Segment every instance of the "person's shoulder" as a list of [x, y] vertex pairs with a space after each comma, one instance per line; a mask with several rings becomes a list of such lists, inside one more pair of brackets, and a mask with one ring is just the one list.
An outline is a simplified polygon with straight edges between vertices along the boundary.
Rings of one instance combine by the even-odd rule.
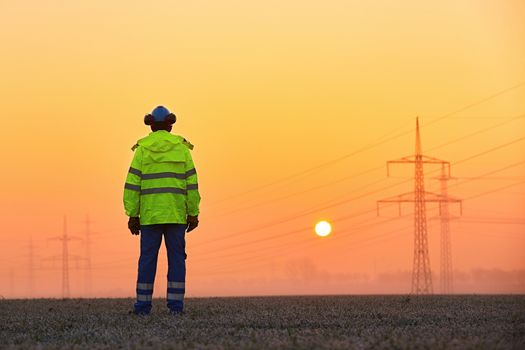
[[131, 148], [132, 151], [134, 151], [138, 149], [141, 145], [141, 141], [142, 142], [148, 139], [151, 135], [152, 134], [150, 134], [146, 136], [141, 138], [142, 139], [137, 140], [137, 141]]
[[183, 136], [177, 135], [173, 135], [179, 139], [180, 143], [190, 150], [192, 150], [194, 149], [194, 145], [185, 138]]
[[184, 145], [189, 149], [192, 150], [194, 149], [194, 145], [190, 142], [187, 139], [183, 138], [182, 143]]

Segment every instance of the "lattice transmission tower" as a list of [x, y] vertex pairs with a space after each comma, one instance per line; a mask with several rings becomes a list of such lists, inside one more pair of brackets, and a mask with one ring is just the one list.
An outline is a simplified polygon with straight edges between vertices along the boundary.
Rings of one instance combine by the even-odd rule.
[[29, 278], [28, 283], [29, 281], [28, 288], [28, 296], [32, 298], [35, 294], [35, 268], [34, 257], [35, 259], [33, 240], [31, 236], [30, 239], [28, 247], [29, 252], [28, 253], [28, 273], [29, 271], [28, 278]]
[[85, 226], [85, 237], [84, 242], [85, 258], [84, 256], [85, 262], [85, 293], [86, 297], [90, 297], [92, 293], [92, 276], [91, 253], [91, 224], [94, 222], [90, 220], [89, 215], [86, 215], [86, 218], [84, 222]]
[[433, 287], [428, 244], [428, 234], [426, 208], [426, 202], [436, 202], [440, 204], [440, 210], [442, 203], [456, 202], [461, 204], [460, 200], [439, 194], [425, 191], [423, 166], [425, 163], [436, 164], [440, 164], [448, 176], [450, 176], [450, 163], [433, 157], [429, 157], [422, 154], [421, 140], [419, 128], [419, 121], [417, 117], [416, 122], [416, 136], [415, 155], [404, 157], [400, 159], [387, 162], [387, 175], [390, 175], [390, 164], [415, 164], [414, 185], [414, 191], [383, 199], [377, 202], [378, 216], [380, 203], [398, 203], [399, 207], [399, 212], [401, 215], [401, 203], [405, 203], [410, 202], [414, 203], [414, 245], [411, 294], [433, 294]]
[[[441, 250], [440, 269], [440, 276], [441, 294], [451, 294], [454, 292], [453, 285], [453, 276], [452, 253], [451, 235], [450, 222], [452, 218], [450, 214], [449, 205], [449, 201], [444, 201], [440, 203], [440, 226], [441, 230], [440, 241]], [[440, 182], [441, 195], [445, 198], [449, 198], [448, 193], [448, 181], [452, 179], [449, 174], [447, 174], [445, 167], [442, 166], [440, 177], [437, 178]]]
[[75, 240], [79, 240], [78, 237], [69, 236], [67, 230], [67, 221], [66, 216], [64, 216], [63, 223], [63, 231], [62, 235], [50, 238], [50, 240], [57, 240], [62, 242], [62, 253], [61, 257], [62, 263], [62, 298], [70, 298], [69, 266], [70, 258], [78, 260], [79, 258], [78, 256], [70, 254], [68, 245], [70, 241]]

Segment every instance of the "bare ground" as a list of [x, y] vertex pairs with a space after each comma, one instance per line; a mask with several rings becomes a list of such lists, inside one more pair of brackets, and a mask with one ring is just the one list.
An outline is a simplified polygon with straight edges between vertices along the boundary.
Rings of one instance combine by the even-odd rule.
[[431, 296], [427, 297], [391, 296], [312, 296], [308, 297], [192, 298], [186, 300], [186, 314], [179, 316], [168, 315], [164, 300], [154, 300], [154, 310], [151, 316], [138, 316], [127, 314], [133, 303], [132, 299], [0, 300], [0, 347], [11, 349], [141, 349], [146, 347], [167, 349], [375, 349], [525, 349], [525, 296]]

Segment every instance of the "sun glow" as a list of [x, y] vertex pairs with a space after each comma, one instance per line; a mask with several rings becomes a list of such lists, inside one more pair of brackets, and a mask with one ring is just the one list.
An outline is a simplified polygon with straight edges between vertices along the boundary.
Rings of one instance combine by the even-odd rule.
[[323, 237], [330, 235], [332, 228], [330, 223], [326, 221], [320, 221], [316, 224], [315, 229], [315, 231], [318, 236]]

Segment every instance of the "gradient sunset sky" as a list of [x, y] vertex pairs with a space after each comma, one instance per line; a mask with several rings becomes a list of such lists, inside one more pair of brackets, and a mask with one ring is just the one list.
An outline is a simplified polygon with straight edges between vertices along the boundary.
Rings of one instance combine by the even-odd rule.
[[[407, 203], [398, 219], [397, 208], [387, 207], [376, 216], [376, 200], [413, 190], [413, 166], [397, 164], [387, 178], [386, 161], [414, 154], [416, 115], [420, 118], [423, 153], [452, 162], [453, 180], [449, 182], [450, 195], [463, 199], [463, 218], [451, 222], [453, 264], [458, 292], [525, 292], [525, 2], [520, 0], [362, 1], [229, 1], [63, 1], [0, 1], [0, 84], [2, 131], [0, 266], [0, 296], [61, 296], [61, 244], [49, 238], [62, 234], [63, 216], [67, 216], [69, 234], [84, 239], [86, 215], [92, 220], [92, 286], [90, 294], [85, 282], [85, 240], [71, 241], [71, 290], [73, 296], [132, 296], [134, 289], [140, 239], [129, 234], [122, 204], [123, 185], [133, 153], [129, 148], [149, 131], [142, 121], [144, 115], [162, 103], [179, 117], [173, 131], [192, 141], [202, 199], [200, 228], [187, 235], [188, 295], [409, 293], [413, 246], [412, 207]], [[439, 291], [440, 235], [437, 206], [428, 204], [430, 258], [435, 291]], [[426, 190], [439, 192], [439, 167], [426, 166]], [[166, 267], [165, 251], [162, 247], [155, 294], [164, 295]], [[313, 226], [321, 218], [333, 222], [333, 234], [323, 239], [315, 236]], [[30, 292], [29, 240], [34, 245], [34, 292]], [[459, 207], [451, 205], [452, 216], [459, 214]]]

